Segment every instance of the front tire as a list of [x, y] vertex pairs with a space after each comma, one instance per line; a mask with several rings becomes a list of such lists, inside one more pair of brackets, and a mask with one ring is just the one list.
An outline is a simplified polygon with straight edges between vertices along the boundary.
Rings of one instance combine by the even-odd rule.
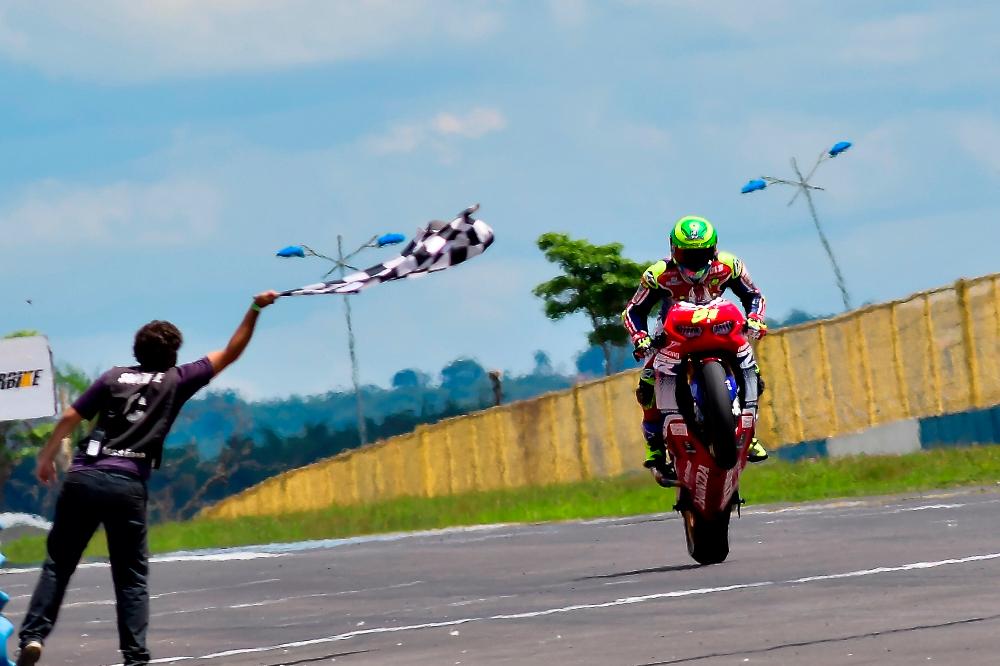
[[728, 374], [723, 365], [717, 361], [708, 361], [701, 368], [704, 392], [704, 403], [701, 407], [704, 418], [704, 429], [708, 440], [712, 447], [713, 457], [720, 468], [728, 470], [736, 466], [738, 458], [735, 416], [733, 412], [733, 405], [726, 382]]

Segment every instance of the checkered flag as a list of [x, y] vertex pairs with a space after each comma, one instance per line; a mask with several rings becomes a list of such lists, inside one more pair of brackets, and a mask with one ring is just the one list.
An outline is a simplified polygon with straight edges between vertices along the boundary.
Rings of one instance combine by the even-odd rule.
[[480, 206], [476, 203], [450, 222], [432, 221], [423, 229], [418, 229], [415, 236], [397, 257], [362, 271], [355, 272], [335, 281], [323, 282], [283, 292], [281, 296], [355, 293], [377, 284], [404, 278], [417, 278], [432, 272], [441, 271], [463, 262], [484, 252], [494, 241], [494, 231], [481, 220], [471, 218]]

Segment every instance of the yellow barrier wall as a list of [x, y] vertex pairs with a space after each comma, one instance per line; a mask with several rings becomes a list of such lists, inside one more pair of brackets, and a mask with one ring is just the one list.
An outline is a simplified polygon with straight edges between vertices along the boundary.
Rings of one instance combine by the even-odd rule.
[[[758, 356], [767, 384], [757, 432], [772, 446], [845, 434], [899, 419], [937, 415], [1000, 403], [1000, 273], [837, 316], [776, 331], [757, 345]], [[637, 375], [634, 370], [534, 399], [448, 420], [279, 475], [202, 511], [202, 517], [223, 518], [286, 513], [407, 496], [430, 497], [470, 491], [565, 482], [616, 475], [641, 466], [643, 450], [639, 425], [640, 412], [633, 395]]]

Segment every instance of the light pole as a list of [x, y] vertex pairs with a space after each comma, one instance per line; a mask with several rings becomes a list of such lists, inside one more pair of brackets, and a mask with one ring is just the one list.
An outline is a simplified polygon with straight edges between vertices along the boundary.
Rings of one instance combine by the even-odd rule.
[[[379, 248], [401, 243], [406, 239], [401, 233], [389, 233], [375, 236], [346, 256], [343, 253], [343, 235], [337, 234], [337, 259], [322, 254], [303, 244], [288, 246], [277, 252], [276, 256], [284, 258], [314, 256], [331, 262], [335, 265], [323, 276], [326, 277], [335, 271], [339, 271], [340, 278], [345, 278], [347, 268], [354, 272], [359, 270], [346, 262], [364, 250], [370, 248]], [[363, 397], [361, 391], [355, 341], [351, 316], [350, 295], [344, 294], [345, 317], [348, 335], [348, 347], [351, 366], [352, 383], [356, 398], [357, 428], [361, 445], [367, 444], [368, 440]]]
[[821, 154], [813, 167], [807, 175], [803, 176], [795, 158], [791, 158], [791, 164], [798, 180], [788, 180], [765, 176], [748, 181], [741, 189], [741, 193], [745, 194], [765, 189], [770, 184], [790, 185], [798, 189], [787, 205], [792, 205], [800, 194], [804, 194], [813, 221], [823, 247], [831, 263], [842, 298], [845, 310], [852, 309], [851, 301], [844, 277], [826, 235], [823, 230], [817, 214], [811, 194], [811, 190], [824, 190], [824, 188], [813, 185], [809, 182], [822, 162], [836, 157], [851, 147], [853, 143], [846, 141], [840, 141], [828, 150]]

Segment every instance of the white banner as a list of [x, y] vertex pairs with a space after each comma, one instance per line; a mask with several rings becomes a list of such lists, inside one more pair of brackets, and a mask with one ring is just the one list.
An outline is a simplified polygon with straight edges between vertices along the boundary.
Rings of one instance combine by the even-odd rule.
[[56, 396], [51, 353], [47, 338], [42, 336], [0, 339], [0, 422], [53, 416], [56, 412]]

